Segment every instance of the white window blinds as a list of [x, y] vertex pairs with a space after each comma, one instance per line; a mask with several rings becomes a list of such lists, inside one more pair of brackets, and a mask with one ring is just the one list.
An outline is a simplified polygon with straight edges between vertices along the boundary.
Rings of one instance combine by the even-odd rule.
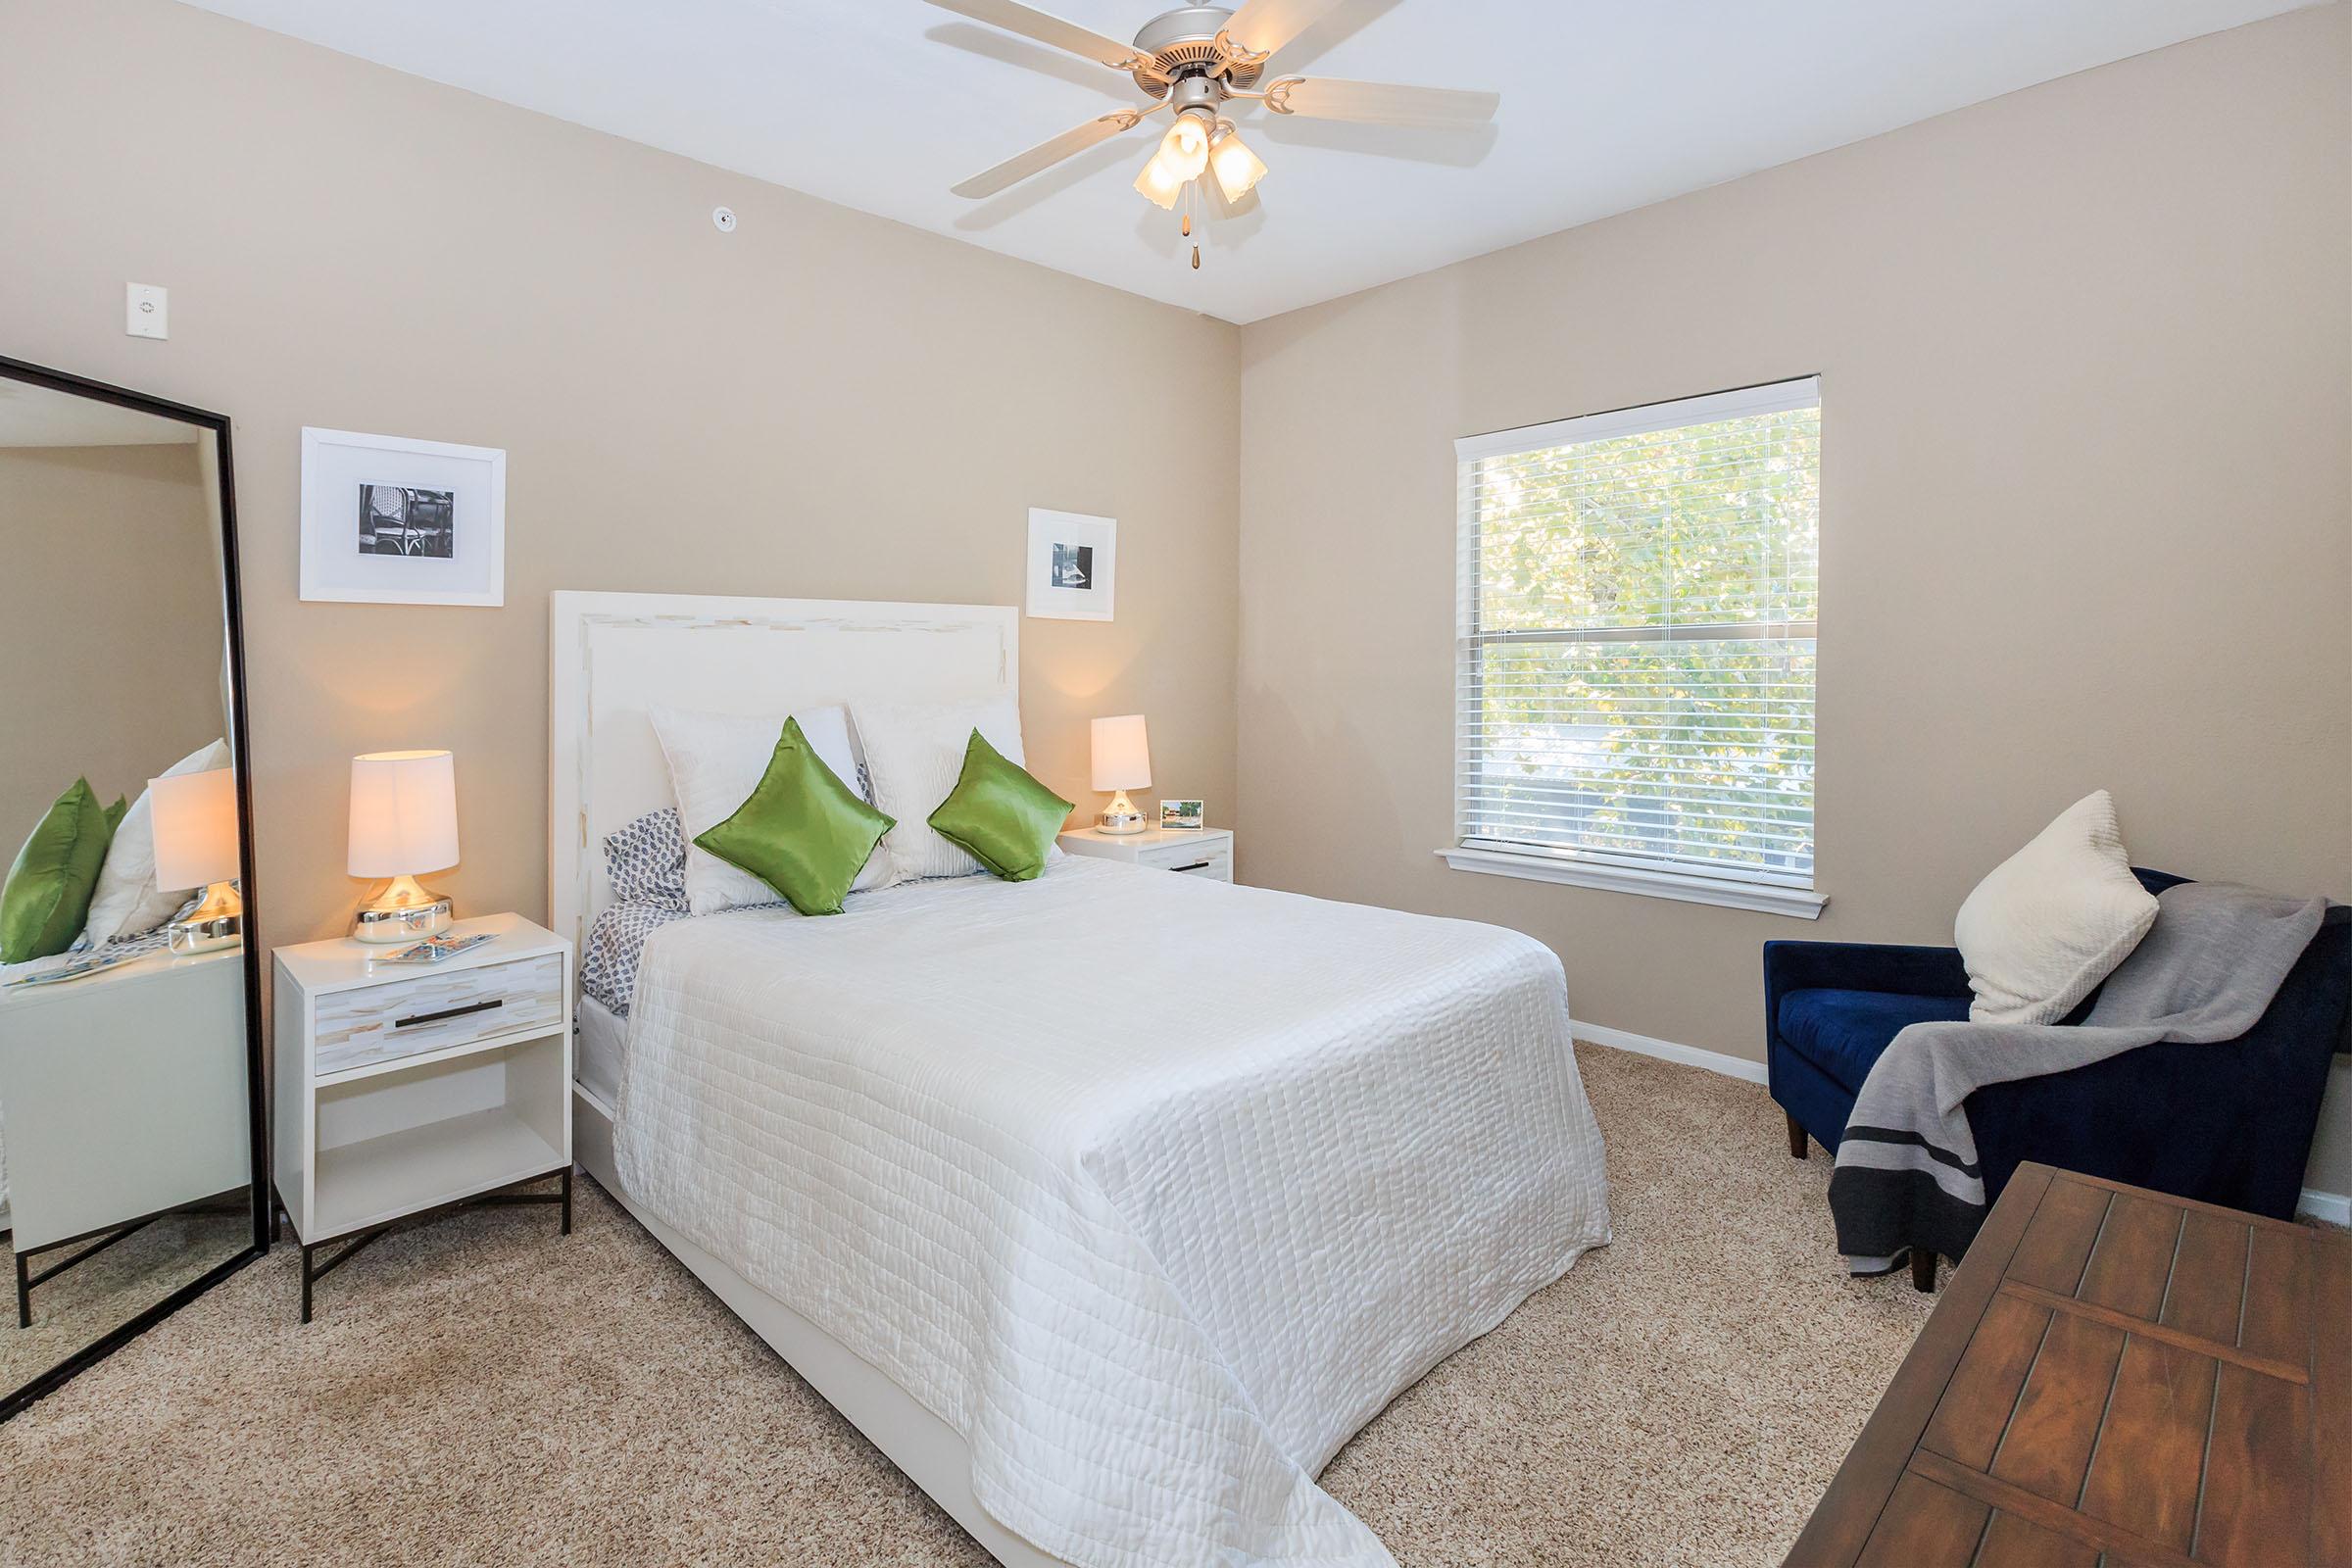
[[1460, 556], [1457, 660], [1457, 837], [1461, 846], [1588, 861], [1679, 876], [1812, 887], [1819, 443], [1819, 383], [1807, 378], [1458, 441]]

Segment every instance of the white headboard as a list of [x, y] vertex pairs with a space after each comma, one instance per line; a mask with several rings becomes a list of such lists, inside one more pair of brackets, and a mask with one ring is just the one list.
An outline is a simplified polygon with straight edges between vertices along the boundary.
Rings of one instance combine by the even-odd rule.
[[552, 926], [583, 951], [591, 922], [612, 898], [601, 843], [614, 829], [673, 802], [668, 771], [647, 712], [657, 703], [709, 712], [762, 714], [838, 703], [953, 701], [1018, 692], [1017, 611], [1004, 607], [559, 591], [553, 595], [550, 648], [550, 906]]

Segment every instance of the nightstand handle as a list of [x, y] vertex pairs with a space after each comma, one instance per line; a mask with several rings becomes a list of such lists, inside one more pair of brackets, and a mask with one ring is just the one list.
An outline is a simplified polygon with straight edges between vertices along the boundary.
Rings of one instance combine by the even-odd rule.
[[1187, 864], [1168, 868], [1176, 872], [1189, 872], [1207, 868], [1212, 862], [1206, 858]]
[[498, 998], [398, 1019], [392, 1024], [395, 1029], [426, 1024], [503, 1007], [504, 998]]

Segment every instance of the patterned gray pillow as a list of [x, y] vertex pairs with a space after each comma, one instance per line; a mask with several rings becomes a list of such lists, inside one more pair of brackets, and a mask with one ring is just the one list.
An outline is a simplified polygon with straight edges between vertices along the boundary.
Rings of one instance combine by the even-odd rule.
[[616, 900], [683, 909], [688, 906], [685, 887], [686, 844], [679, 815], [673, 807], [648, 813], [605, 838], [605, 851], [610, 877]]

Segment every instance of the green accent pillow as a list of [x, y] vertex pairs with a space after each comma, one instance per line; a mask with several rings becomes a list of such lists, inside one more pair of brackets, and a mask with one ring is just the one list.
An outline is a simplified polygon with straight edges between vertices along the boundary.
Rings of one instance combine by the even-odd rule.
[[0, 890], [0, 962], [19, 963], [63, 953], [79, 934], [123, 804], [111, 810], [101, 808], [85, 778], [78, 778], [48, 809], [19, 852]]
[[996, 751], [975, 728], [970, 736], [957, 785], [927, 820], [934, 830], [980, 860], [989, 871], [1005, 880], [1024, 881], [1038, 877], [1073, 806]]
[[856, 878], [895, 819], [871, 807], [833, 772], [807, 740], [796, 719], [787, 718], [760, 784], [731, 816], [694, 839], [695, 845], [763, 880], [803, 915], [839, 914]]

